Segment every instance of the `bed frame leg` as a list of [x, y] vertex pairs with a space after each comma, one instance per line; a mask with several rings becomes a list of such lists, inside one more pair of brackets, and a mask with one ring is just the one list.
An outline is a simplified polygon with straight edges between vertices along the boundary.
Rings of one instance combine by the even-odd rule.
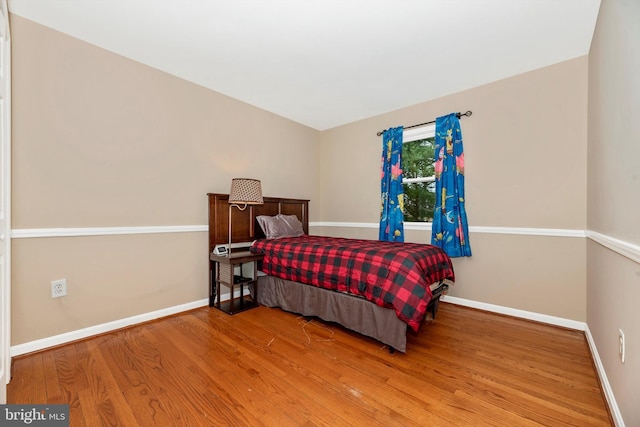
[[438, 295], [438, 296], [433, 302], [431, 306], [431, 309], [432, 319], [434, 319], [436, 318], [436, 314], [439, 306], [440, 299], [440, 295]]
[[429, 304], [427, 308], [427, 310], [431, 312], [432, 318], [433, 321], [436, 317], [436, 314], [439, 306], [440, 298], [443, 294], [445, 294], [449, 287], [448, 285], [444, 284], [433, 294], [433, 297]]
[[389, 354], [394, 354], [395, 352], [395, 348], [394, 348], [390, 346], [389, 347]]

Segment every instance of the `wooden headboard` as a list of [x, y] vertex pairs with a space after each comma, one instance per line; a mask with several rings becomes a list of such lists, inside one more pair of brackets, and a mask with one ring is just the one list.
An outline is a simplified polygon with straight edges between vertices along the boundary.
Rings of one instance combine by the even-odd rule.
[[[256, 217], [260, 215], [266, 215], [273, 216], [279, 214], [296, 215], [302, 223], [305, 234], [309, 232], [308, 206], [310, 200], [268, 197], [264, 197], [264, 205], [248, 205], [245, 210], [240, 210], [234, 206], [231, 210], [232, 228], [232, 243], [251, 242], [257, 239], [266, 237], [257, 222]], [[228, 244], [229, 236], [228, 224], [229, 212], [228, 194], [208, 193], [209, 211], [209, 254], [217, 244]]]

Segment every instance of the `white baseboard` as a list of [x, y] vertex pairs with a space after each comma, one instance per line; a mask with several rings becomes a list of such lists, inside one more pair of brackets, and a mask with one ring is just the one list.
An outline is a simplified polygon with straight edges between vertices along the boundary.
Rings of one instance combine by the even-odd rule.
[[625, 427], [625, 424], [621, 414], [611, 387], [608, 380], [607, 376], [592, 335], [587, 325], [585, 332], [586, 338], [591, 351], [595, 366], [598, 373], [605, 397], [607, 401], [614, 423], [616, 427]]
[[577, 321], [528, 311], [516, 309], [508, 307], [490, 304], [446, 295], [442, 297], [441, 301], [483, 310], [525, 319], [536, 321], [543, 323], [554, 325], [576, 330], [585, 331], [586, 327], [585, 322]]
[[133, 325], [197, 308], [208, 305], [208, 299], [204, 299], [159, 310], [109, 322], [74, 331], [69, 332], [13, 346], [10, 349], [10, 355], [13, 357], [41, 350], [112, 331]]
[[[512, 316], [577, 330], [585, 331], [586, 336], [602, 386], [614, 420], [616, 427], [625, 427], [624, 423], [608, 380], [592, 336], [586, 323], [542, 314], [455, 297], [445, 295], [440, 301]], [[118, 320], [25, 343], [10, 347], [11, 358], [17, 356], [64, 344], [141, 323], [209, 305], [208, 299], [196, 301]], [[222, 300], [228, 299], [229, 293], [221, 294]]]
[[[41, 350], [109, 332], [119, 329], [179, 313], [209, 305], [209, 298], [179, 305], [110, 322], [37, 340], [10, 347], [10, 356], [13, 357]], [[230, 297], [230, 291], [221, 294], [221, 301], [227, 301]], [[240, 297], [240, 292], [237, 288], [234, 293], [235, 297]]]
[[[85, 328], [17, 345], [11, 347], [10, 352], [11, 357], [41, 350], [97, 335], [141, 323], [208, 305], [208, 298], [188, 303], [130, 317]], [[585, 330], [585, 323], [562, 318], [495, 305], [449, 296], [444, 296], [441, 301], [455, 304], [513, 316], [583, 331]], [[229, 292], [220, 295], [223, 301], [229, 298]], [[240, 296], [237, 289], [236, 296]]]
[[606, 399], [613, 419], [616, 427], [625, 427], [624, 421], [617, 405], [613, 391], [608, 381], [604, 367], [601, 360], [587, 323], [517, 309], [474, 301], [450, 296], [446, 295], [441, 298], [441, 301], [483, 310], [512, 316], [577, 330], [584, 331], [601, 384]]

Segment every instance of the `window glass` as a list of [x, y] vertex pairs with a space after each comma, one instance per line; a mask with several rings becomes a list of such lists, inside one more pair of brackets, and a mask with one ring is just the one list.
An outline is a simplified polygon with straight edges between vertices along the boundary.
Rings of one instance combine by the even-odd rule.
[[415, 129], [405, 130], [403, 134], [403, 156], [402, 160], [403, 172], [404, 207], [404, 222], [432, 222], [435, 202], [434, 148], [435, 125], [428, 125]]

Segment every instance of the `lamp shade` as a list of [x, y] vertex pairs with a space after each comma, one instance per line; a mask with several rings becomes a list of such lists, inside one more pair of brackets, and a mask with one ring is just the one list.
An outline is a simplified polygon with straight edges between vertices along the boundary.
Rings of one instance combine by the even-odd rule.
[[229, 195], [229, 204], [264, 204], [262, 194], [261, 183], [259, 180], [246, 178], [233, 178]]

